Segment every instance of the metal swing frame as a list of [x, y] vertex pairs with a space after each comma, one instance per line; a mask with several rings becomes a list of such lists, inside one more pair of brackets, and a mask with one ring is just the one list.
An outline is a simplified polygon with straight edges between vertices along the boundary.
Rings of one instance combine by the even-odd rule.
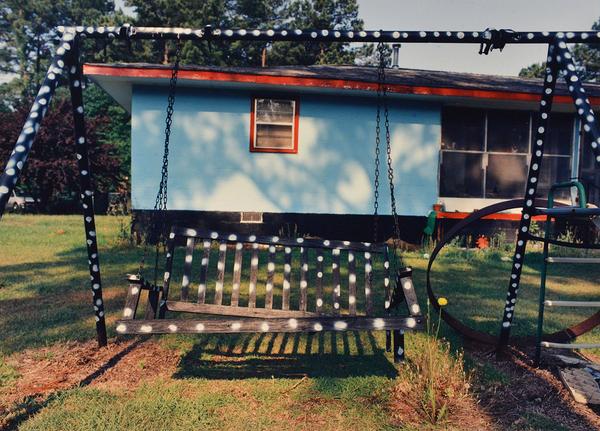
[[83, 79], [80, 59], [80, 39], [89, 38], [106, 41], [148, 39], [156, 40], [231, 41], [354, 42], [452, 43], [480, 45], [480, 53], [486, 54], [495, 49], [500, 49], [509, 44], [548, 44], [548, 55], [534, 144], [535, 151], [530, 162], [512, 268], [497, 346], [499, 352], [508, 344], [527, 241], [530, 239], [529, 230], [532, 216], [538, 213], [538, 209], [534, 206], [548, 123], [556, 83], [560, 71], [564, 73], [568, 88], [585, 131], [590, 137], [594, 156], [600, 164], [600, 128], [576, 71], [575, 65], [567, 43], [587, 43], [600, 42], [600, 32], [593, 31], [563, 32], [517, 32], [509, 30], [461, 31], [360, 31], [329, 29], [238, 29], [138, 27], [124, 25], [114, 27], [94, 26], [58, 27], [62, 36], [51, 64], [0, 179], [0, 217], [24, 166], [37, 132], [56, 88], [60, 85], [59, 76], [68, 77], [73, 110], [75, 136], [87, 250], [89, 262], [89, 269], [98, 344], [104, 347], [107, 343], [104, 304], [94, 214], [94, 203], [85, 127], [82, 91]]

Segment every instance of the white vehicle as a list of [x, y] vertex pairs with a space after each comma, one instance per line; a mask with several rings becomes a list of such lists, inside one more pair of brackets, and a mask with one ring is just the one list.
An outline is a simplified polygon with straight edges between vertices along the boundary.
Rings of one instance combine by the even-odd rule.
[[31, 210], [35, 209], [36, 202], [34, 198], [27, 196], [18, 196], [13, 189], [12, 195], [10, 196], [5, 209], [15, 212], [19, 212], [27, 210]]

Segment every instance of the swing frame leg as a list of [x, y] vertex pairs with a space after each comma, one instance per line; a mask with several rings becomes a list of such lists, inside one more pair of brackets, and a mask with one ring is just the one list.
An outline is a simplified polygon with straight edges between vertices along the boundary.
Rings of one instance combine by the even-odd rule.
[[393, 349], [394, 363], [403, 363], [405, 359], [405, 338], [404, 331], [400, 330], [394, 330], [393, 333]]

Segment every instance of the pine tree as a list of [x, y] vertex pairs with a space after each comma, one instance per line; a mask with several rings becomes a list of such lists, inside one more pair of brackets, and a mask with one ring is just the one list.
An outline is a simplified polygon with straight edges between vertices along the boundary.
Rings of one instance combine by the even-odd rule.
[[[600, 44], [577, 44], [572, 48], [575, 61], [579, 75], [584, 81], [595, 82], [600, 82]], [[545, 63], [536, 63], [521, 69], [518, 76], [525, 77], [530, 77], [543, 78], [545, 71]], [[592, 30], [596, 31], [600, 31], [600, 19], [592, 25]]]

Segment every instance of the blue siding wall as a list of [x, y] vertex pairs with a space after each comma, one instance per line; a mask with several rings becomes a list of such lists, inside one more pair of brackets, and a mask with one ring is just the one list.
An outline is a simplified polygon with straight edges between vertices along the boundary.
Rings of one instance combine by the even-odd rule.
[[[293, 94], [299, 98], [299, 154], [276, 154], [250, 153], [249, 146], [251, 93], [242, 91], [228, 92], [204, 89], [179, 88], [175, 108], [169, 167], [169, 208], [180, 210], [247, 211], [346, 214], [371, 214], [373, 203], [373, 168], [375, 125], [375, 99], [343, 96], [336, 97], [310, 94]], [[390, 110], [391, 130], [395, 175], [395, 182], [399, 213], [403, 215], [426, 215], [437, 198], [437, 177], [440, 134], [440, 109], [438, 105], [394, 100]], [[164, 135], [164, 121], [167, 93], [163, 87], [135, 87], [133, 91], [132, 112], [132, 201], [135, 209], [152, 209], [159, 181]], [[389, 213], [389, 192], [385, 167], [385, 151], [382, 147], [381, 213]]]

